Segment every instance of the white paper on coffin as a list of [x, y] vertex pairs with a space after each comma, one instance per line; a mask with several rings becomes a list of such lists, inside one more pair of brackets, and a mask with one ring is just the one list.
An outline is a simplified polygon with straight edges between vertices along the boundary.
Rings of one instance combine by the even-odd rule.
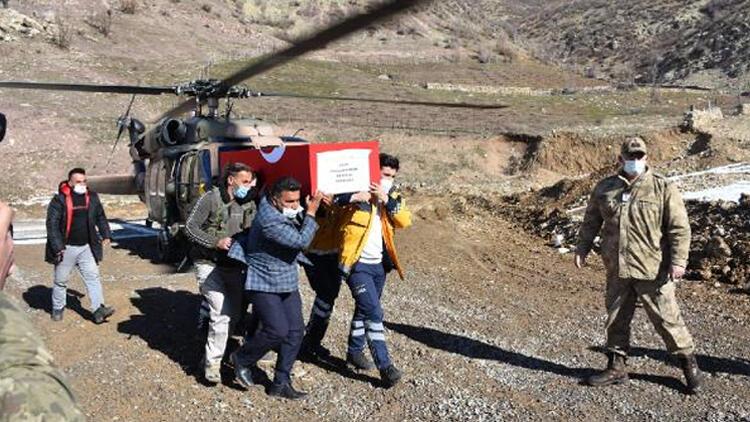
[[365, 191], [369, 191], [370, 179], [370, 173], [369, 158], [371, 153], [371, 149], [348, 149], [342, 150], [316, 153], [317, 165], [317, 187], [319, 191], [328, 194], [336, 194]]

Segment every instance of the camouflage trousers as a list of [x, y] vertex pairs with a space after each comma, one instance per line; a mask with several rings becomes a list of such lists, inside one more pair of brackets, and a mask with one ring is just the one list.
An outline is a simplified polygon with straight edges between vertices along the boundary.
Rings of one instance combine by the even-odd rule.
[[77, 406], [73, 395], [61, 373], [55, 368], [52, 357], [42, 342], [41, 337], [34, 329], [24, 312], [19, 309], [0, 290], [0, 422], [11, 421], [58, 421], [65, 422], [86, 420]]
[[685, 355], [694, 353], [694, 343], [680, 312], [675, 293], [675, 283], [670, 281], [665, 282], [652, 280], [646, 280], [622, 279], [618, 277], [608, 277], [606, 291], [606, 305], [608, 316], [606, 327], [607, 341], [607, 349], [612, 352], [627, 355], [629, 348], [631, 331], [630, 327], [636, 307], [636, 303], [639, 298], [648, 317], [665, 343], [668, 352], [675, 355]]
[[200, 291], [209, 307], [209, 317], [208, 332], [205, 350], [205, 366], [219, 366], [225, 352], [228, 339], [235, 325], [241, 316], [245, 275], [241, 269], [224, 267], [205, 264], [196, 264], [196, 277], [198, 281]]

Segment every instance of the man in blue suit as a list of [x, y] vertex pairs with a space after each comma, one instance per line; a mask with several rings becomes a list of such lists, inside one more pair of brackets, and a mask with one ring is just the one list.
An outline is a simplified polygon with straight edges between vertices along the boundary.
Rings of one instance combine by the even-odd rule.
[[268, 194], [261, 199], [258, 210], [250, 229], [244, 237], [235, 242], [229, 252], [229, 256], [244, 262], [248, 265], [245, 289], [253, 308], [254, 317], [259, 319], [262, 327], [254, 333], [249, 333], [242, 347], [231, 356], [237, 382], [248, 389], [253, 383], [252, 374], [257, 368], [257, 363], [268, 351], [277, 350], [277, 358], [274, 381], [268, 391], [269, 395], [292, 399], [301, 399], [307, 394], [296, 390], [292, 387], [290, 374], [300, 348], [304, 329], [298, 278], [298, 263], [309, 263], [302, 253], [310, 244], [318, 227], [314, 217], [324, 196], [318, 191], [312, 198], [308, 198], [306, 211], [300, 204], [301, 184], [290, 176], [276, 181]]

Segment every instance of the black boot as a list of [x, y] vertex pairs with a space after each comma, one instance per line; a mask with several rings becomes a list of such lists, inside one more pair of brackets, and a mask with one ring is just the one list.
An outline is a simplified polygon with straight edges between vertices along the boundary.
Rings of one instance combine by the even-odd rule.
[[370, 370], [375, 368], [375, 366], [367, 357], [364, 351], [353, 353], [348, 353], [346, 359], [346, 363], [353, 365], [355, 369], [362, 370]]
[[380, 370], [381, 379], [387, 387], [391, 387], [395, 385], [399, 382], [402, 377], [401, 371], [396, 368], [393, 364], [392, 364], [387, 367]]
[[704, 377], [698, 366], [695, 356], [696, 355], [691, 354], [679, 357], [679, 359], [686, 381], [689, 394], [695, 394], [699, 393], [704, 382]]
[[93, 314], [93, 319], [96, 324], [100, 324], [106, 321], [107, 318], [113, 315], [115, 311], [114, 308], [108, 307], [102, 304]]
[[586, 379], [586, 384], [593, 386], [602, 386], [625, 383], [629, 380], [627, 371], [626, 370], [626, 357], [622, 355], [614, 353], [610, 353], [608, 356], [608, 364], [605, 370], [597, 374], [591, 376]]
[[290, 383], [280, 384], [273, 383], [269, 388], [268, 393], [270, 396], [274, 396], [294, 400], [298, 400], [303, 398], [307, 396], [307, 393], [295, 390]]
[[299, 355], [300, 360], [311, 363], [328, 360], [331, 356], [331, 352], [326, 348], [320, 344], [309, 341], [305, 338], [303, 340]]

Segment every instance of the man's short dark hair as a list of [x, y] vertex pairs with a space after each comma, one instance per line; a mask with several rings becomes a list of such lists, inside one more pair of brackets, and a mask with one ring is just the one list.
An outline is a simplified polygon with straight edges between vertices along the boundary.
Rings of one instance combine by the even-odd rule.
[[398, 171], [400, 163], [398, 158], [392, 155], [384, 153], [380, 153], [379, 158], [380, 168], [387, 167], [393, 168], [393, 169]]
[[301, 190], [301, 183], [292, 177], [290, 176], [286, 176], [277, 180], [272, 186], [270, 193], [271, 197], [275, 198], [279, 198], [283, 192], [295, 192]]
[[232, 162], [225, 165], [223, 173], [223, 181], [225, 186], [228, 182], [228, 178], [231, 176], [236, 177], [239, 173], [244, 171], [248, 172], [255, 177], [254, 170], [248, 165], [244, 163], [238, 162]]
[[79, 167], [71, 169], [68, 173], [68, 180], [70, 180], [74, 174], [79, 174], [86, 175], [85, 169]]

